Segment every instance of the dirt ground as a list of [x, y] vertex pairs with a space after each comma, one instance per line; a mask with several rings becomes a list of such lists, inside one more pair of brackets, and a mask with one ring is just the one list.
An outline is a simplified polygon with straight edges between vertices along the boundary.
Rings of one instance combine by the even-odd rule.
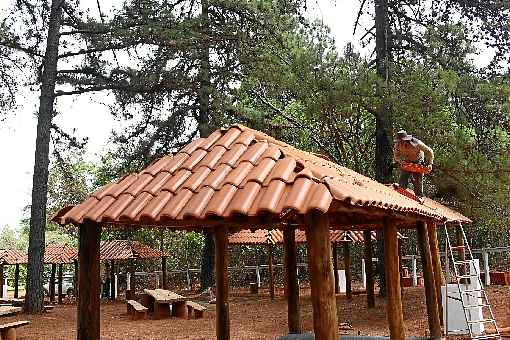
[[[105, 303], [101, 307], [101, 339], [153, 339], [215, 339], [215, 322], [214, 305], [210, 305], [203, 320], [186, 320], [178, 319], [130, 321], [127, 316], [125, 303]], [[273, 302], [263, 292], [257, 297], [248, 295], [245, 291], [235, 290], [230, 297], [231, 339], [274, 339], [276, 335], [285, 335], [287, 322], [286, 303], [281, 292]], [[18, 336], [19, 340], [38, 339], [74, 339], [76, 335], [76, 305], [63, 305], [46, 314], [33, 316], [21, 314], [16, 317], [4, 317], [1, 323], [17, 320], [30, 320], [30, 325], [19, 329]], [[378, 298], [376, 302], [378, 308], [368, 311], [365, 305], [366, 295], [355, 295], [351, 302], [340, 296], [337, 300], [339, 322], [346, 322], [352, 325], [353, 329], [345, 334], [378, 335], [388, 335], [384, 301]], [[404, 315], [407, 335], [426, 336], [427, 322], [423, 288], [407, 288], [403, 293]], [[492, 286], [488, 290], [491, 301], [495, 307], [496, 318], [500, 326], [510, 326], [510, 287]], [[301, 290], [301, 316], [303, 331], [312, 331], [312, 312], [309, 289]]]

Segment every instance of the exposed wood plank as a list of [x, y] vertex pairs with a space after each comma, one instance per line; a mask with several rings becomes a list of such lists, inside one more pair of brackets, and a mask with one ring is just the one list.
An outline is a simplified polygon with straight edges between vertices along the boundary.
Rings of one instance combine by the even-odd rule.
[[427, 226], [424, 222], [417, 222], [417, 238], [422, 262], [427, 310], [428, 321], [430, 334], [433, 339], [441, 337], [441, 330], [440, 319], [438, 309], [438, 300], [436, 294], [436, 288], [429, 240]]
[[443, 326], [443, 318], [441, 317], [443, 314], [443, 310], [441, 294], [441, 288], [443, 283], [439, 246], [437, 235], [437, 224], [431, 222], [428, 226], [428, 231], [430, 247], [433, 268], [434, 274], [434, 278], [436, 290], [436, 295], [438, 308], [438, 312], [440, 319], [441, 326]]
[[215, 249], [215, 261], [216, 283], [216, 336], [217, 340], [230, 340], [229, 302], [228, 295], [228, 245], [227, 226], [219, 226], [214, 229]]
[[352, 266], [351, 260], [350, 249], [350, 242], [343, 242], [344, 264], [345, 269], [346, 287], [346, 298], [348, 299], [352, 299], [352, 270], [351, 266]]
[[373, 256], [373, 249], [371, 236], [371, 232], [368, 230], [363, 230], [364, 240], [364, 255], [365, 263], [366, 281], [367, 303], [367, 308], [375, 308], [375, 302], [374, 273], [372, 260]]
[[335, 294], [339, 294], [339, 285], [338, 266], [338, 258], [337, 243], [333, 242], [331, 246], [332, 246], [333, 260], [333, 268], [334, 278], [335, 290]]
[[301, 333], [300, 313], [299, 306], [299, 288], [297, 280], [297, 256], [295, 238], [295, 229], [291, 227], [284, 229], [284, 241], [284, 261], [286, 281], [286, 294], [288, 305], [288, 323], [289, 333]]
[[387, 312], [390, 335], [391, 340], [405, 340], [405, 335], [402, 307], [401, 294], [400, 277], [398, 265], [398, 247], [397, 230], [396, 225], [386, 218], [384, 221], [384, 251], [385, 263], [387, 298]]
[[334, 281], [332, 272], [331, 249], [328, 215], [314, 211], [308, 214], [305, 219], [307, 223], [305, 231], [307, 239], [309, 269], [311, 276], [311, 293], [313, 312], [313, 319], [315, 338], [323, 340], [334, 340], [338, 339], [337, 331], [338, 327], [337, 317], [336, 300], [334, 292]]
[[274, 300], [275, 294], [274, 282], [273, 263], [273, 244], [269, 242], [268, 247], [268, 264], [269, 284], [269, 288], [270, 296], [271, 300]]
[[100, 340], [100, 334], [100, 245], [101, 225], [90, 222], [86, 222], [79, 227], [79, 278], [78, 276], [79, 285], [77, 306], [78, 310], [77, 340]]

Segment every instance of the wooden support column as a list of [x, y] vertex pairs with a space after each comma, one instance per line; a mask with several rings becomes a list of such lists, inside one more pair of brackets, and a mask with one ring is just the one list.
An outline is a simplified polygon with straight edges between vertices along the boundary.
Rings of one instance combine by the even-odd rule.
[[[400, 277], [402, 278], [403, 271], [402, 254], [402, 240], [400, 239], [398, 239], [398, 253], [399, 269]], [[398, 235], [397, 236], [398, 238]]]
[[391, 340], [405, 340], [405, 334], [402, 307], [400, 278], [398, 264], [398, 248], [397, 229], [394, 223], [387, 219], [384, 219], [384, 254], [386, 281], [387, 299], [387, 307], [386, 307], [389, 326], [390, 336]]
[[373, 264], [372, 261], [373, 255], [373, 251], [371, 235], [371, 231], [368, 230], [363, 231], [364, 239], [364, 253], [365, 265], [366, 281], [367, 303], [367, 308], [375, 308], [375, 297]]
[[19, 264], [15, 264], [14, 283], [14, 298], [18, 298], [19, 296], [19, 285], [20, 269]]
[[111, 260], [110, 267], [110, 300], [115, 300], [115, 293], [116, 295], [115, 288], [115, 260]]
[[77, 297], [78, 293], [78, 281], [79, 283], [78, 277], [79, 269], [78, 264], [78, 260], [74, 260], [74, 296]]
[[215, 260], [216, 282], [216, 340], [229, 340], [230, 338], [229, 303], [228, 298], [228, 245], [227, 228], [224, 226], [219, 226], [214, 229], [215, 249]]
[[79, 231], [79, 274], [78, 278], [79, 284], [77, 304], [78, 313], [77, 322], [77, 340], [100, 340], [100, 272], [100, 247], [101, 225], [94, 223], [88, 222], [80, 226]]
[[335, 294], [339, 294], [339, 285], [338, 266], [338, 260], [337, 243], [334, 242], [330, 245], [332, 246], [333, 260], [333, 270], [334, 278], [335, 290]]
[[55, 302], [55, 286], [56, 268], [56, 264], [51, 264], [51, 271], [49, 283], [49, 297], [51, 302]]
[[344, 263], [345, 269], [346, 289], [346, 298], [348, 299], [352, 299], [352, 277], [350, 249], [350, 242], [345, 241], [344, 243], [343, 241], [343, 247]]
[[289, 334], [297, 334], [301, 333], [299, 302], [299, 288], [297, 280], [297, 255], [295, 239], [295, 229], [291, 227], [288, 227], [284, 229], [283, 237], [284, 235], [284, 259], [285, 273], [287, 285], [287, 289], [286, 294], [288, 306], [288, 322]]
[[161, 285], [162, 289], [167, 289], [167, 259], [166, 257], [162, 257], [162, 283]]
[[4, 265], [2, 264], [0, 264], [0, 298], [4, 298], [3, 294], [4, 276]]
[[332, 273], [331, 248], [329, 224], [329, 215], [313, 211], [305, 216], [306, 226], [306, 236], [307, 240], [309, 269], [311, 276], [311, 295], [313, 311], [313, 319], [315, 339], [328, 340], [334, 340], [338, 339], [337, 329], [338, 330], [336, 299], [334, 292], [334, 281]]
[[63, 277], [63, 264], [59, 264], [58, 267], [58, 292], [57, 290], [58, 296], [57, 294], [58, 300], [58, 304], [62, 304], [63, 302], [63, 293], [62, 289]]
[[421, 221], [417, 223], [417, 238], [419, 246], [421, 259], [422, 259], [423, 272], [427, 310], [428, 320], [430, 335], [432, 339], [441, 339], [441, 330], [440, 319], [438, 309], [438, 300], [436, 294], [436, 287], [435, 283], [429, 239], [427, 229], [427, 224]]
[[275, 294], [274, 283], [273, 262], [273, 244], [269, 242], [268, 247], [268, 264], [269, 284], [269, 291], [271, 300], [274, 300]]
[[428, 232], [430, 247], [434, 277], [436, 292], [437, 303], [441, 326], [443, 326], [443, 310], [441, 294], [441, 289], [443, 281], [442, 278], [442, 273], [440, 255], [439, 246], [437, 236], [437, 226], [435, 223], [431, 223], [427, 225], [428, 227]]

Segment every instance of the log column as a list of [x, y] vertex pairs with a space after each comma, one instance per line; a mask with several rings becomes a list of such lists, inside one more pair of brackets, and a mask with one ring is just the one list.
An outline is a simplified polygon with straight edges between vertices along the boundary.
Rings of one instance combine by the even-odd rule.
[[283, 237], [284, 235], [284, 260], [286, 283], [286, 293], [288, 304], [288, 322], [289, 334], [297, 334], [301, 333], [299, 301], [299, 288], [297, 280], [297, 256], [295, 238], [295, 229], [291, 227], [288, 227], [284, 229]]
[[397, 228], [392, 222], [385, 218], [384, 223], [384, 254], [386, 281], [387, 299], [387, 312], [390, 334], [390, 338], [393, 340], [405, 340], [405, 335], [402, 307], [400, 279], [398, 261], [398, 247]]
[[162, 282], [161, 287], [166, 290], [168, 288], [167, 285], [167, 259], [166, 257], [162, 257]]
[[48, 290], [49, 288], [49, 293], [50, 301], [53, 302], [55, 301], [55, 286], [56, 268], [56, 264], [51, 264], [51, 272], [50, 276], [49, 285]]
[[375, 299], [374, 278], [372, 258], [373, 258], [373, 251], [371, 235], [371, 231], [368, 230], [363, 231], [364, 239], [364, 252], [366, 281], [367, 303], [367, 308], [375, 308]]
[[79, 231], [79, 273], [78, 280], [79, 284], [77, 305], [78, 311], [77, 340], [100, 340], [100, 272], [100, 245], [101, 225], [94, 223], [88, 222], [80, 226]]
[[18, 298], [19, 296], [19, 285], [20, 269], [19, 264], [15, 264], [14, 283], [14, 298]]
[[78, 291], [78, 281], [79, 283], [78, 277], [79, 269], [78, 264], [78, 260], [74, 260], [74, 296], [77, 297]]
[[438, 309], [438, 314], [439, 312], [441, 327], [443, 324], [443, 310], [441, 294], [441, 288], [443, 283], [439, 247], [437, 236], [437, 225], [434, 223], [430, 223], [428, 226], [428, 232], [430, 247], [434, 277], [435, 286], [436, 290], [436, 294]]
[[429, 239], [427, 229], [427, 224], [421, 221], [417, 223], [417, 232], [420, 255], [422, 259], [423, 273], [427, 308], [428, 320], [430, 334], [432, 339], [441, 339], [441, 332], [440, 319], [438, 309], [438, 302], [436, 294], [436, 287], [435, 283]]
[[273, 262], [273, 244], [269, 242], [268, 247], [268, 264], [269, 284], [269, 288], [270, 296], [271, 300], [274, 300], [275, 294], [274, 283]]
[[331, 248], [332, 246], [333, 260], [333, 270], [335, 289], [335, 294], [339, 294], [339, 285], [338, 266], [338, 260], [337, 243], [333, 242], [332, 241]]
[[228, 293], [228, 245], [227, 228], [224, 226], [219, 226], [214, 230], [215, 248], [215, 260], [216, 282], [216, 336], [217, 340], [230, 340], [230, 335], [229, 308]]
[[0, 264], [0, 298], [4, 298], [3, 294], [4, 280], [4, 265], [2, 264]]
[[58, 267], [58, 292], [57, 290], [58, 296], [58, 304], [62, 304], [63, 302], [62, 282], [63, 280], [63, 264], [59, 264]]
[[352, 299], [352, 274], [351, 265], [350, 246], [350, 242], [344, 240], [343, 245], [344, 265], [345, 269], [346, 289], [346, 298], [348, 299]]
[[115, 300], [115, 260], [111, 260], [110, 267], [110, 300]]
[[336, 300], [334, 292], [334, 281], [332, 273], [331, 248], [329, 225], [328, 215], [314, 211], [305, 216], [307, 245], [309, 254], [308, 259], [311, 278], [311, 293], [313, 312], [313, 319], [315, 338], [323, 340], [334, 340], [338, 339], [337, 331], [338, 327], [337, 317]]

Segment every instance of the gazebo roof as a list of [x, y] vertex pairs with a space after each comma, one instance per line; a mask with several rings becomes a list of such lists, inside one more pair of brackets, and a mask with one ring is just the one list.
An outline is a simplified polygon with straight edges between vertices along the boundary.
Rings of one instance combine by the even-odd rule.
[[123, 240], [111, 240], [107, 241], [101, 241], [100, 246], [100, 260], [118, 260], [141, 259], [149, 259], [167, 257], [167, 254], [159, 250], [150, 247], [137, 241]]
[[209, 137], [196, 139], [174, 155], [161, 158], [139, 173], [129, 175], [100, 189], [79, 205], [63, 210], [53, 219], [61, 224], [82, 224], [88, 221], [105, 224], [168, 226], [189, 228], [226, 223], [234, 225], [267, 225], [271, 223], [302, 223], [302, 216], [312, 211], [329, 212], [331, 228], [380, 222], [385, 216], [409, 222], [419, 219], [446, 219], [438, 211], [429, 208], [369, 178], [310, 153], [299, 150], [258, 131], [240, 125], [236, 125], [229, 128], [213, 132]]
[[22, 264], [26, 264], [27, 262], [27, 255], [25, 252], [18, 250], [10, 249], [6, 249], [8, 250], [0, 250], [0, 260], [2, 264], [9, 265]]
[[[283, 232], [280, 230], [266, 230], [262, 229], [252, 230], [247, 229], [234, 233], [229, 236], [229, 244], [259, 245], [264, 244], [283, 244]], [[363, 231], [355, 230], [330, 230], [330, 241], [334, 243], [349, 242], [362, 242], [364, 239]], [[304, 230], [295, 230], [295, 243], [306, 243], [306, 236]], [[376, 235], [375, 231], [371, 231], [371, 238], [374, 242], [376, 239]], [[398, 235], [399, 239], [405, 238], [400, 232]]]
[[78, 259], [78, 252], [75, 248], [70, 246], [66, 244], [50, 244], [45, 247], [44, 259], [44, 263], [53, 264], [65, 264], [72, 263]]

